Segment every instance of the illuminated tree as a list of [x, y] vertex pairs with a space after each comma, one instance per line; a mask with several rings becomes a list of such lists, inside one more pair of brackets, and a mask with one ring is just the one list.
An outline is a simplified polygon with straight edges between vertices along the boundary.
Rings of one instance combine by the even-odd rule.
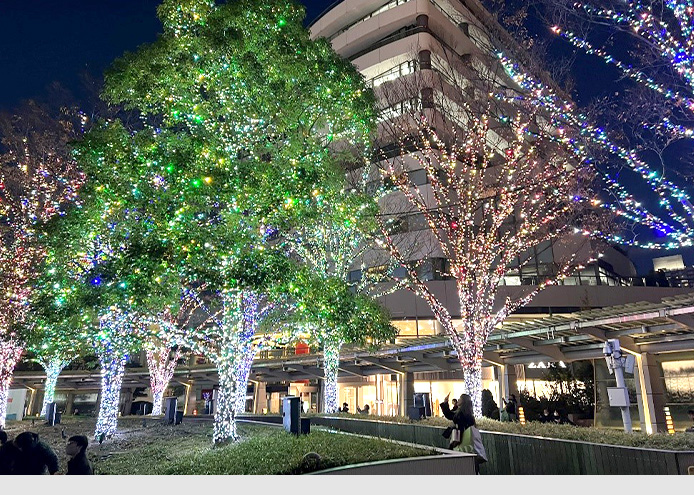
[[102, 123], [94, 127], [76, 147], [77, 160], [88, 178], [80, 194], [81, 206], [69, 209], [65, 216], [49, 223], [42, 234], [42, 241], [48, 253], [39, 289], [57, 307], [65, 306], [83, 316], [84, 339], [90, 342], [100, 361], [102, 372], [101, 401], [95, 435], [108, 437], [115, 433], [122, 380], [128, 356], [141, 346], [141, 341], [147, 334], [147, 318], [166, 308], [176, 308], [180, 299], [180, 279], [173, 245], [168, 235], [167, 213], [172, 203], [167, 189], [157, 180], [160, 168], [153, 158], [166, 159], [167, 153], [154, 140], [154, 132], [143, 131], [132, 135], [118, 121]]
[[58, 378], [63, 369], [75, 359], [88, 350], [88, 346], [84, 342], [79, 315], [67, 311], [67, 307], [57, 307], [49, 301], [41, 299], [45, 294], [40, 291], [33, 291], [31, 302], [31, 313], [28, 319], [29, 324], [27, 325], [28, 341], [27, 349], [31, 356], [31, 360], [41, 364], [46, 374], [44, 385], [44, 394], [41, 415], [45, 416], [49, 404], [53, 402]]
[[294, 276], [295, 281], [289, 289], [296, 300], [298, 325], [310, 339], [319, 343], [323, 350], [323, 363], [325, 378], [324, 391], [325, 399], [324, 412], [336, 412], [338, 399], [337, 381], [340, 350], [344, 343], [358, 344], [376, 346], [395, 337], [397, 332], [390, 322], [391, 318], [387, 310], [372, 298], [362, 293], [357, 292], [343, 279], [330, 276], [324, 273], [317, 273], [309, 266], [298, 271]]
[[67, 151], [67, 142], [75, 137], [76, 115], [70, 108], [59, 113], [46, 106], [29, 101], [15, 115], [3, 114], [0, 118], [0, 134], [2, 138], [2, 153], [0, 157], [0, 292], [3, 296], [3, 303], [0, 309], [0, 427], [4, 427], [8, 392], [14, 368], [26, 346], [27, 317], [32, 290], [32, 283], [45, 253], [37, 241], [36, 228], [53, 216], [60, 213], [66, 204], [74, 201], [82, 179]]
[[206, 353], [216, 364], [220, 378], [220, 401], [215, 420], [214, 443], [236, 439], [234, 401], [241, 380], [233, 375], [239, 368], [249, 326], [244, 324], [246, 310], [255, 306], [253, 298], [265, 298], [265, 282], [234, 276], [243, 260], [267, 257], [269, 239], [276, 230], [288, 230], [316, 206], [323, 182], [337, 173], [332, 166], [332, 152], [327, 145], [334, 139], [364, 138], [370, 130], [373, 99], [355, 68], [335, 54], [326, 40], [312, 41], [302, 23], [304, 10], [293, 3], [276, 0], [256, 2], [245, 0], [217, 5], [210, 0], [166, 1], [157, 9], [165, 30], [156, 42], [118, 60], [107, 74], [105, 94], [110, 101], [162, 120], [156, 131], [156, 139], [171, 152], [166, 160], [156, 159], [163, 172], [160, 182], [176, 194], [169, 203], [168, 234], [180, 263], [182, 285], [195, 293], [195, 286], [209, 286], [210, 303], [220, 312], [211, 328]]
[[[390, 326], [387, 314], [375, 304], [369, 303], [367, 293], [369, 288], [366, 275], [354, 281], [349, 281], [350, 270], [359, 270], [364, 273], [363, 257], [375, 235], [378, 227], [374, 220], [377, 210], [373, 197], [358, 192], [364, 182], [358, 177], [351, 188], [342, 182], [327, 190], [312, 219], [298, 226], [287, 235], [288, 246], [309, 268], [317, 278], [303, 280], [312, 290], [307, 290], [308, 297], [297, 295], [302, 302], [298, 308], [306, 317], [304, 328], [311, 340], [317, 342], [323, 350], [325, 382], [323, 412], [334, 413], [339, 407], [337, 383], [340, 350], [345, 341], [353, 343], [383, 340], [395, 337], [395, 329]], [[339, 296], [347, 296], [346, 290], [350, 287], [361, 295], [354, 299], [347, 297], [342, 302]], [[343, 320], [340, 316], [349, 316], [351, 312], [360, 315], [361, 323], [354, 326], [355, 321], [350, 318]], [[311, 311], [315, 304], [332, 309], [337, 315], [325, 310]], [[333, 289], [333, 300], [326, 301], [323, 296], [330, 293], [328, 289]], [[345, 307], [348, 301], [354, 307]]]
[[[415, 109], [401, 120], [400, 155], [380, 161], [380, 171], [396, 190], [382, 201], [379, 221], [384, 238], [383, 247], [401, 266], [405, 273], [397, 285], [407, 287], [426, 301], [454, 347], [464, 372], [467, 392], [472, 396], [476, 415], [481, 415], [481, 372], [484, 346], [490, 333], [513, 312], [526, 304], [545, 287], [556, 283], [591, 259], [589, 235], [593, 230], [594, 215], [589, 208], [593, 195], [591, 169], [555, 138], [565, 132], [554, 128], [531, 107], [504, 107], [489, 99], [486, 109], [478, 100], [469, 104], [458, 102], [456, 119], [442, 117], [447, 110]], [[538, 273], [537, 285], [519, 287], [518, 291], [500, 291], [508, 272], [519, 272], [534, 256], [535, 247], [549, 244], [553, 253], [553, 262]], [[455, 280], [461, 321], [456, 321], [445, 304], [426, 282], [434, 275]], [[427, 265], [436, 258], [447, 260], [445, 265], [437, 267]]]

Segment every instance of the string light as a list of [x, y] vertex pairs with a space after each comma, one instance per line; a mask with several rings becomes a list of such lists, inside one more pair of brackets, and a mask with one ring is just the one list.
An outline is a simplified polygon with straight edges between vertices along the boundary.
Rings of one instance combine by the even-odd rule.
[[[617, 215], [638, 223], [670, 239], [668, 242], [641, 242], [636, 239], [629, 239], [609, 232], [595, 231], [593, 235], [617, 243], [649, 249], [667, 249], [692, 245], [692, 233], [689, 226], [689, 220], [694, 214], [694, 208], [687, 193], [676, 185], [648, 167], [646, 163], [638, 157], [636, 153], [613, 142], [604, 129], [595, 126], [588, 121], [587, 117], [576, 110], [574, 105], [564, 100], [553, 91], [521, 70], [517, 64], [499, 52], [497, 55], [509, 76], [524, 90], [525, 95], [495, 95], [498, 99], [517, 103], [521, 101], [532, 105], [539, 111], [546, 111], [550, 113], [554, 128], [574, 131], [578, 136], [573, 135], [573, 132], [564, 132], [552, 138], [561, 143], [581, 161], [592, 163], [585, 147], [576, 138], [584, 139], [624, 162], [648, 184], [659, 199], [659, 204], [665, 211], [670, 220], [664, 219], [650, 212], [638, 201], [615, 179], [604, 173], [601, 173], [609, 190], [617, 195], [619, 201], [618, 206], [601, 201], [601, 207], [610, 210]], [[684, 213], [677, 213], [678, 207]]]

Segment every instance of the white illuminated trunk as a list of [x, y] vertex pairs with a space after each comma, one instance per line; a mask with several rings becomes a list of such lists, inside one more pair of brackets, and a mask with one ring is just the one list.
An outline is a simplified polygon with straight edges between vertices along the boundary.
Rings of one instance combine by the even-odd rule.
[[337, 382], [339, 363], [340, 363], [339, 356], [342, 344], [341, 340], [336, 342], [324, 342], [324, 374], [325, 378], [324, 387], [324, 400], [323, 409], [325, 413], [335, 413], [339, 408], [338, 386]]
[[102, 384], [101, 387], [101, 398], [95, 432], [95, 438], [99, 439], [102, 434], [107, 438], [111, 437], [116, 431], [122, 383], [125, 370], [125, 364], [127, 360], [127, 354], [113, 349], [111, 352], [98, 355], [101, 365]]
[[482, 374], [481, 365], [478, 367], [472, 367], [474, 368], [464, 370], [464, 380], [466, 393], [472, 398], [474, 416], [478, 418], [482, 417]]
[[68, 365], [70, 361], [56, 357], [52, 357], [50, 360], [41, 362], [42, 365], [46, 373], [46, 377], [44, 387], [44, 398], [41, 412], [41, 416], [45, 417], [50, 403], [54, 402], [55, 391], [57, 383], [57, 380], [64, 367]]
[[215, 412], [213, 432], [213, 444], [221, 444], [236, 441], [238, 437], [236, 429], [236, 423], [235, 402], [237, 390], [237, 383], [234, 374], [235, 368], [232, 356], [226, 356], [221, 363], [218, 361], [217, 368], [219, 379], [219, 388], [217, 398], [215, 404]]
[[177, 362], [181, 355], [180, 351], [171, 351], [171, 346], [165, 345], [155, 349], [151, 348], [146, 349], [146, 353], [150, 378], [150, 388], [152, 392], [153, 401], [152, 416], [157, 416], [162, 414], [163, 398], [165, 392], [173, 376]]
[[6, 418], [9, 389], [15, 367], [24, 349], [13, 339], [8, 341], [0, 341], [0, 428], [4, 429]]
[[153, 404], [151, 415], [154, 416], [158, 416], [162, 414], [163, 404], [163, 397], [165, 388], [160, 390], [152, 390]]

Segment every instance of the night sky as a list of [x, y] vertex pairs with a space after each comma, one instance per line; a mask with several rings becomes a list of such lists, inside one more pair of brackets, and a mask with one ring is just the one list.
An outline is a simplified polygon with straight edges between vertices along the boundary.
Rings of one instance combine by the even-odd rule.
[[[41, 97], [50, 83], [57, 81], [80, 98], [80, 74], [86, 72], [98, 78], [112, 61], [126, 51], [135, 50], [140, 44], [154, 41], [162, 26], [156, 17], [156, 8], [161, 0], [0, 0], [0, 110], [10, 110], [24, 99]], [[575, 75], [578, 87], [578, 102], [586, 102], [611, 88], [604, 83], [617, 75], [608, 71], [599, 63], [586, 57], [580, 62], [588, 62], [588, 70], [578, 70]], [[307, 12], [306, 23], [310, 22], [331, 5], [335, 0], [303, 0]], [[650, 254], [634, 251], [631, 254], [640, 272], [645, 273], [652, 267]], [[694, 254], [686, 253], [685, 263], [692, 264]], [[600, 71], [605, 77], [595, 78], [596, 71]]]

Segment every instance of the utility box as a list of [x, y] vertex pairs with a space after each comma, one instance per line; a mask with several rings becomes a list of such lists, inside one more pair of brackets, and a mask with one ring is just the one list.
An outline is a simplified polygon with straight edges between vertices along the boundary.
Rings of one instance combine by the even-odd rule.
[[165, 414], [165, 419], [168, 424], [176, 424], [177, 401], [177, 397], [166, 397], [165, 400], [166, 413]]
[[283, 424], [286, 431], [298, 435], [300, 431], [300, 408], [301, 402], [299, 397], [293, 396], [288, 396], [283, 398], [282, 407]]
[[607, 387], [608, 395], [609, 402], [610, 406], [617, 407], [629, 407], [630, 403], [627, 388], [623, 387]]

